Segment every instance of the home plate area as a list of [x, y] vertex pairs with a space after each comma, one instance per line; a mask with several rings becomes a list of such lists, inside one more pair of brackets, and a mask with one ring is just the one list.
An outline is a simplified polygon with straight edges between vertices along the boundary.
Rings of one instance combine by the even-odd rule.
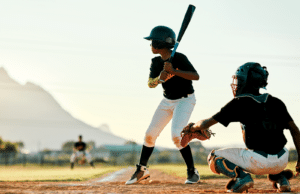
[[[150, 179], [144, 180], [137, 184], [129, 185], [125, 185], [125, 183], [131, 176], [134, 172], [136, 168], [129, 167], [93, 180], [77, 182], [0, 182], [0, 193], [47, 193], [69, 193], [73, 194], [84, 193], [108, 193], [112, 194], [135, 193], [226, 193], [225, 186], [230, 179], [212, 179], [200, 180], [200, 182], [196, 184], [184, 184], [185, 178], [177, 177], [173, 175], [169, 175], [158, 170], [150, 169]], [[278, 193], [272, 186], [271, 182], [265, 178], [259, 179], [254, 179], [254, 187], [248, 190], [248, 193]], [[300, 178], [295, 178], [290, 181], [292, 193], [300, 193]]]

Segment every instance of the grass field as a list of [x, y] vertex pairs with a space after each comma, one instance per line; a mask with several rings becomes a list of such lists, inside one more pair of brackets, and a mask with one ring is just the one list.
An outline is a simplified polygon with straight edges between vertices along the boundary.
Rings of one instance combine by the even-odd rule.
[[[112, 172], [117, 171], [123, 168], [127, 168], [129, 166], [113, 166], [97, 165], [95, 169], [87, 166], [83, 166], [75, 167], [72, 171], [69, 166], [61, 167], [30, 165], [24, 167], [21, 165], [15, 165], [13, 166], [0, 166], [0, 181], [50, 181], [54, 182], [61, 181], [83, 181], [91, 179], [100, 177], [108, 173]], [[183, 164], [178, 165], [172, 164], [167, 164], [163, 165], [150, 165], [150, 174], [152, 169], [157, 169], [162, 171], [168, 174], [173, 175], [179, 177], [186, 177], [186, 166]], [[212, 173], [207, 165], [195, 165], [201, 175], [201, 179], [228, 178], [223, 175], [218, 175]], [[293, 162], [288, 165], [287, 169], [295, 170], [295, 162]], [[255, 178], [266, 178], [265, 174], [264, 176], [252, 176]]]
[[[156, 169], [164, 171], [165, 173], [173, 175], [179, 177], [185, 177], [187, 176], [186, 167], [185, 165], [176, 165], [169, 164], [165, 165], [156, 165], [150, 166], [150, 169]], [[199, 172], [201, 179], [223, 178], [227, 178], [227, 177], [223, 175], [219, 175], [215, 174], [210, 170], [208, 165], [195, 165], [195, 166]], [[294, 173], [295, 169], [296, 162], [289, 162], [287, 169], [291, 169]], [[268, 176], [264, 175], [255, 175], [252, 177], [257, 178], [265, 178]]]
[[90, 168], [92, 167], [85, 166], [75, 167], [72, 171], [69, 166], [63, 167], [44, 166], [32, 165], [28, 165], [24, 167], [20, 165], [14, 166], [0, 166], [0, 181], [83, 181], [91, 179], [100, 177], [105, 174], [115, 171], [119, 170], [123, 167], [103, 166], [97, 165], [95, 169]]

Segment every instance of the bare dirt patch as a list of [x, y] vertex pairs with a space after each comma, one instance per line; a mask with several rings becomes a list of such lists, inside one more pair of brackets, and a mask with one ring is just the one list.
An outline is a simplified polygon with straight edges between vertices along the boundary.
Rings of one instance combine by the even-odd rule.
[[[150, 170], [151, 178], [134, 185], [125, 185], [125, 183], [136, 169], [130, 168], [128, 169], [124, 169], [116, 173], [112, 173], [103, 177], [83, 182], [0, 182], [0, 193], [47, 193], [72, 193], [109, 193], [113, 194], [126, 193], [199, 193], [225, 193], [225, 186], [229, 179], [213, 179], [201, 180], [198, 184], [188, 185], [184, 184], [185, 179], [178, 177], [169, 175], [157, 170]], [[266, 179], [254, 179], [254, 188], [248, 190], [249, 193], [276, 193], [276, 190], [272, 188], [271, 182]], [[293, 193], [300, 193], [300, 181], [299, 178], [290, 180]]]

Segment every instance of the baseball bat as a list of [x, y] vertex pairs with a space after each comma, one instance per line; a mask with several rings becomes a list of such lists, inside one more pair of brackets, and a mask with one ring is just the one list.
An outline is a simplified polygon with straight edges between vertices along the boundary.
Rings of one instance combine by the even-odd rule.
[[190, 4], [191, 5], [189, 5], [184, 18], [178, 35], [177, 39], [172, 52], [171, 56], [169, 60], [169, 62], [172, 62], [172, 60], [175, 54], [177, 48], [187, 28], [190, 22], [194, 12], [196, 8], [195, 6]]

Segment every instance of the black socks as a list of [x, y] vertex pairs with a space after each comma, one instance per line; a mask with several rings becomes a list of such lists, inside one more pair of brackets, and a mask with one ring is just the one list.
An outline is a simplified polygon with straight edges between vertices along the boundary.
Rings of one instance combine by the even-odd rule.
[[148, 147], [144, 145], [143, 146], [141, 154], [140, 161], [140, 163], [138, 164], [145, 166], [147, 166], [148, 161], [154, 149], [154, 147]]
[[184, 148], [180, 150], [180, 152], [187, 166], [187, 168], [189, 171], [194, 170], [194, 165], [191, 149], [189, 145]]

